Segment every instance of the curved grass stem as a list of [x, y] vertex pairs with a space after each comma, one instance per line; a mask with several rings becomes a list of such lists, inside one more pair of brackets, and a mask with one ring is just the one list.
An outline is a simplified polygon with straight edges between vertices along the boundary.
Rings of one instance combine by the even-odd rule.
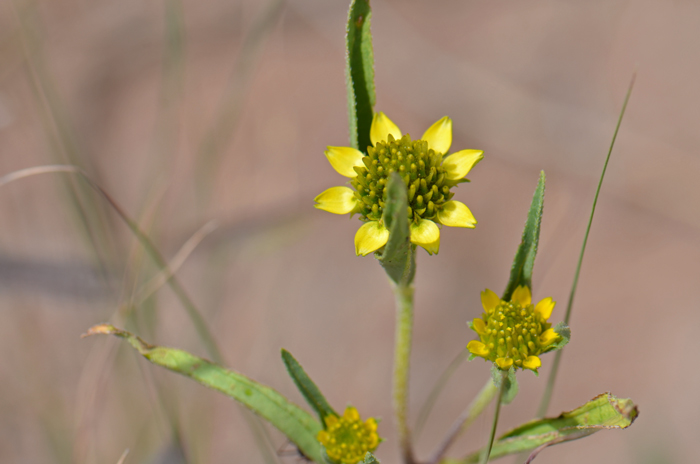
[[[634, 85], [636, 77], [636, 71], [632, 77], [624, 101], [601, 174], [595, 195], [590, 215], [580, 253], [567, 305], [564, 321], [565, 325], [569, 325], [573, 302], [576, 292], [583, 258], [585, 251], [598, 199], [607, 168], [611, 155]], [[557, 350], [555, 357], [547, 382], [540, 405], [537, 412], [537, 417], [544, 417], [547, 411], [551, 398], [563, 350]]]

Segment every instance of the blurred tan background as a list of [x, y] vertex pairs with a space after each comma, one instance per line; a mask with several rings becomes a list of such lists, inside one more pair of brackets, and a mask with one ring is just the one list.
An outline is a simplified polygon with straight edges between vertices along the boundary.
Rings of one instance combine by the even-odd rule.
[[[480, 220], [476, 230], [443, 229], [440, 255], [419, 254], [411, 401], [413, 419], [437, 377], [473, 336], [464, 322], [480, 313], [479, 292], [486, 287], [502, 291], [540, 169], [547, 171], [547, 195], [533, 297], [551, 296], [559, 302], [552, 320], [562, 319], [595, 187], [631, 75], [637, 69], [638, 78], [603, 187], [571, 321], [573, 338], [566, 350], [550, 413], [572, 409], [604, 391], [635, 399], [642, 414], [631, 429], [608, 432], [541, 452], [538, 463], [697, 463], [700, 408], [698, 280], [700, 205], [700, 3], [692, 1], [376, 1], [373, 20], [378, 110], [385, 111], [404, 131], [416, 136], [441, 116], [450, 115], [456, 127], [453, 148], [483, 148], [486, 157], [456, 194]], [[281, 346], [293, 352], [338, 410], [351, 402], [363, 414], [384, 417], [379, 433], [387, 439], [376, 454], [386, 464], [397, 462], [396, 443], [391, 425], [390, 380], [394, 316], [392, 296], [380, 266], [371, 257], [355, 258], [352, 241], [359, 222], [312, 209], [314, 195], [342, 181], [323, 157], [325, 145], [347, 145], [344, 69], [345, 1], [52, 1], [0, 1], [0, 174], [48, 163], [80, 164], [148, 232], [167, 260], [174, 260], [188, 239], [200, 240], [176, 274], [214, 332], [228, 365], [302, 402], [278, 357]], [[73, 175], [51, 173], [24, 179], [0, 188], [0, 461], [4, 463], [115, 463], [126, 448], [132, 450], [125, 463], [263, 463], [239, 409], [227, 398], [146, 363], [122, 344], [104, 337], [79, 339], [88, 326], [107, 320], [117, 321], [152, 341], [206, 354], [180, 302], [166, 286], [149, 298], [144, 290], [158, 270], [108, 204]], [[487, 378], [489, 366], [478, 359], [461, 367], [446, 389], [416, 446], [424, 458]], [[520, 374], [521, 393], [513, 404], [502, 409], [501, 431], [533, 417], [553, 359], [545, 356], [541, 375]], [[484, 444], [491, 420], [490, 409], [450, 453], [457, 457]], [[196, 231], [213, 219], [218, 227], [208, 235]], [[275, 448], [286, 440], [272, 429]], [[278, 462], [298, 462], [283, 452]]]

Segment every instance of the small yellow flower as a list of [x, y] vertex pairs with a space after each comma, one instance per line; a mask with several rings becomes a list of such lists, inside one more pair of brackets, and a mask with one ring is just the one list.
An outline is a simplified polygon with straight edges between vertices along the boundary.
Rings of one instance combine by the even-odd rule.
[[427, 129], [421, 139], [412, 141], [409, 135], [402, 135], [401, 131], [387, 116], [380, 112], [374, 115], [370, 131], [370, 138], [373, 146], [367, 147], [367, 154], [350, 147], [328, 147], [325, 153], [332, 167], [340, 174], [351, 179], [350, 183], [353, 188], [342, 186], [333, 187], [323, 192], [315, 198], [315, 208], [337, 214], [358, 214], [365, 224], [358, 229], [355, 238], [356, 254], [364, 256], [381, 248], [387, 243], [389, 233], [382, 220], [386, 183], [391, 172], [399, 172], [408, 190], [408, 215], [410, 223], [411, 242], [424, 248], [431, 254], [439, 252], [440, 236], [438, 224], [454, 227], [474, 228], [477, 222], [468, 207], [461, 202], [452, 200], [453, 194], [450, 190], [458, 184], [467, 181], [464, 177], [483, 157], [483, 150], [462, 150], [447, 156], [452, 142], [452, 120], [445, 116]]
[[541, 300], [537, 305], [533, 305], [530, 290], [527, 286], [519, 286], [513, 293], [510, 302], [501, 300], [494, 292], [488, 289], [481, 293], [481, 299], [484, 310], [483, 319], [475, 318], [470, 327], [480, 336], [480, 341], [474, 340], [468, 343], [467, 348], [472, 354], [493, 362], [502, 370], [506, 370], [513, 366], [517, 369], [529, 369], [536, 372], [541, 365], [540, 354], [555, 349], [553, 345], [560, 337], [547, 321], [551, 315], [555, 304], [551, 297]]
[[374, 451], [380, 442], [377, 432], [377, 421], [373, 418], [369, 418], [363, 423], [356, 408], [348, 406], [345, 410], [343, 416], [329, 415], [324, 418], [325, 430], [320, 431], [317, 436], [318, 441], [324, 446], [327, 455], [334, 462], [340, 464], [355, 464], [363, 460], [366, 453]]

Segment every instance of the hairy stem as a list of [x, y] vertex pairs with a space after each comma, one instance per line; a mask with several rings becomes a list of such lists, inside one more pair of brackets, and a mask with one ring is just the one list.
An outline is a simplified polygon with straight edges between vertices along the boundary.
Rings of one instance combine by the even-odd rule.
[[413, 314], [413, 298], [414, 290], [412, 285], [396, 285], [393, 289], [395, 294], [397, 314], [395, 342], [395, 353], [393, 379], [393, 399], [394, 417], [404, 464], [414, 464], [414, 459], [411, 444], [410, 430], [408, 424], [408, 388], [410, 365], [410, 358], [412, 338]]

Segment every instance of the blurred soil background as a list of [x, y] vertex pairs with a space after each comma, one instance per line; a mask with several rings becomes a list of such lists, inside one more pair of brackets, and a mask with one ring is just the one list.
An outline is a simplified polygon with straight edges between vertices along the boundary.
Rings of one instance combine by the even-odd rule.
[[[534, 299], [552, 296], [557, 302], [553, 322], [563, 315], [593, 195], [631, 75], [637, 69], [638, 78], [604, 184], [585, 259], [571, 324], [574, 338], [565, 353], [549, 414], [575, 408], [605, 390], [638, 402], [641, 416], [630, 430], [608, 432], [541, 452], [537, 463], [697, 463], [700, 374], [693, 364], [700, 354], [698, 301], [700, 232], [700, 3], [693, 1], [376, 1], [373, 20], [378, 108], [415, 138], [444, 114], [454, 119], [454, 149], [483, 148], [486, 156], [456, 193], [480, 221], [476, 230], [443, 229], [440, 255], [419, 254], [411, 407], [414, 420], [436, 378], [474, 335], [464, 322], [480, 314], [480, 290], [503, 290], [540, 169], [547, 172], [547, 197], [534, 283]], [[78, 1], [0, 1], [0, 174], [38, 165], [71, 163], [81, 166], [141, 225], [168, 261], [181, 260], [176, 275], [216, 336], [226, 364], [302, 403], [279, 357], [281, 346], [293, 352], [338, 410], [351, 403], [365, 416], [381, 416], [380, 434], [388, 440], [376, 452], [384, 464], [398, 462], [391, 421], [390, 382], [394, 319], [393, 298], [382, 270], [372, 257], [356, 258], [352, 240], [360, 222], [313, 209], [313, 196], [343, 181], [322, 155], [326, 145], [348, 145], [344, 66], [345, 1]], [[147, 363], [121, 342], [106, 337], [80, 338], [89, 326], [111, 319], [151, 341], [207, 355], [180, 301], [166, 285], [151, 295], [159, 270], [109, 204], [74, 174], [52, 173], [27, 178], [0, 188], [0, 458], [1, 463], [115, 463], [128, 447], [127, 463], [299, 462], [294, 455], [273, 456], [286, 439], [271, 429], [272, 457], [263, 460], [239, 407], [225, 397]], [[417, 444], [418, 456], [425, 457], [490, 374], [488, 364], [477, 360], [462, 365], [438, 402]], [[554, 356], [545, 356], [539, 378], [524, 372], [519, 397], [503, 410], [499, 430], [504, 431], [534, 416]], [[491, 419], [491, 408], [449, 453], [457, 457], [486, 443]]]

